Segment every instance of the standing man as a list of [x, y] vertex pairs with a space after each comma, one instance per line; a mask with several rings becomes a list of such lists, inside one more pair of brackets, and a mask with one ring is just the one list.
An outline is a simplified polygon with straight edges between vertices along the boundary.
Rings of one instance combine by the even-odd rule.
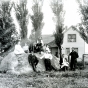
[[70, 66], [71, 70], [75, 70], [76, 69], [77, 61], [78, 56], [79, 57], [78, 53], [74, 50], [74, 47], [72, 47], [72, 52], [68, 55], [71, 56]]

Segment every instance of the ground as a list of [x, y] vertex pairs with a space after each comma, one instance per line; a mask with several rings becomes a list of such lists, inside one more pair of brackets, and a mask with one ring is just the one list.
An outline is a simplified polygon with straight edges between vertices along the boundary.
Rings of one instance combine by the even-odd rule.
[[0, 88], [88, 88], [88, 69], [86, 68], [83, 70], [78, 70], [78, 69], [75, 71], [64, 71], [66, 72], [62, 71], [55, 71], [57, 72], [53, 71], [49, 72], [44, 72], [36, 73], [34, 72], [30, 74], [26, 75], [15, 75], [7, 73], [0, 73]]
[[82, 68], [75, 70], [77, 71], [64, 71], [66, 72], [62, 71], [58, 71], [44, 72], [36, 73], [34, 72], [30, 74], [24, 75], [16, 75], [8, 73], [0, 73], [0, 88], [88, 88], [88, 63], [85, 67], [87, 68], [81, 69]]

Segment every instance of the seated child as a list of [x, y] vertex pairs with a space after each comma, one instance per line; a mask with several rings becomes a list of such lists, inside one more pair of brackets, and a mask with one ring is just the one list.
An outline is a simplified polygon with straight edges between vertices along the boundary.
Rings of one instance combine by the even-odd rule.
[[64, 55], [62, 55], [63, 61], [63, 62], [61, 66], [61, 69], [65, 71], [66, 70], [68, 70], [69, 66], [68, 58], [67, 55], [62, 54]]

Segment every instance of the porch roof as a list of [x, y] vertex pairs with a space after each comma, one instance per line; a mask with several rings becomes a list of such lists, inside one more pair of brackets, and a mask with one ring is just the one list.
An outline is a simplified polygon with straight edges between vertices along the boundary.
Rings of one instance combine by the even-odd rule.
[[42, 37], [44, 44], [47, 44], [51, 47], [57, 47], [57, 45], [55, 43], [54, 36], [52, 35], [42, 35]]
[[51, 42], [47, 44], [51, 47], [59, 47], [55, 44], [55, 40], [54, 40]]
[[42, 35], [42, 37], [44, 44], [48, 44], [54, 40], [54, 36], [52, 35]]

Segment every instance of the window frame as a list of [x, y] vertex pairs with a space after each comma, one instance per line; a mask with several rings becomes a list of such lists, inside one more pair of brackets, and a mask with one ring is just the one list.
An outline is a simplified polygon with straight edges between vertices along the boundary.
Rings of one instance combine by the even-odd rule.
[[[67, 47], [65, 48], [65, 52], [68, 56], [70, 52], [70, 47]], [[69, 49], [69, 53], [67, 53], [67, 49]]]
[[[76, 42], [77, 37], [76, 34], [70, 34], [68, 34], [67, 41], [70, 42]], [[72, 41], [72, 39], [76, 40], [74, 41]], [[74, 37], [73, 39], [74, 36], [74, 35], [75, 35], [75, 39]]]

